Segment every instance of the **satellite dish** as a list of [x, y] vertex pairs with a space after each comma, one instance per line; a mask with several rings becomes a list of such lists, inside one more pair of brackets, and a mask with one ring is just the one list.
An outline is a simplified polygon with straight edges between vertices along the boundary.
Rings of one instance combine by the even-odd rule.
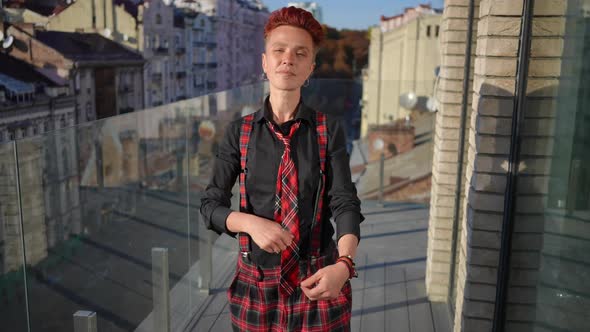
[[2, 43], [2, 47], [5, 49], [7, 49], [11, 47], [13, 45], [14, 41], [14, 37], [10, 35], [7, 37], [6, 37]]
[[436, 112], [437, 110], [436, 101], [434, 97], [429, 97], [426, 103], [426, 106], [429, 112]]
[[104, 36], [106, 37], [110, 37], [111, 35], [111, 30], [107, 28], [106, 27], [103, 31]]
[[384, 142], [380, 137], [373, 142], [373, 148], [378, 151], [382, 150], [384, 147]]
[[402, 107], [410, 110], [415, 108], [417, 104], [418, 100], [418, 99], [417, 95], [413, 92], [409, 92], [401, 95], [400, 96], [399, 103]]

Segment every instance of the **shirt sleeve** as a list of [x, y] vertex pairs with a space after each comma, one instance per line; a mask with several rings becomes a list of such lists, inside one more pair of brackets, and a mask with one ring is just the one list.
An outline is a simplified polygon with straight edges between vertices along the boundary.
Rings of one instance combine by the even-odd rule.
[[336, 224], [337, 232], [337, 239], [346, 234], [355, 234], [360, 241], [360, 223], [365, 219], [361, 212], [360, 201], [357, 195], [356, 188], [352, 182], [349, 161], [349, 157], [346, 147], [346, 137], [345, 130], [340, 121], [332, 119], [328, 115], [327, 119], [328, 133], [327, 174], [326, 188], [328, 197], [328, 205], [332, 211], [332, 215]]
[[214, 161], [213, 174], [201, 200], [201, 206], [200, 211], [207, 228], [214, 231], [219, 234], [224, 233], [234, 237], [237, 235], [227, 229], [226, 224], [227, 218], [232, 211], [231, 206], [232, 189], [240, 172], [240, 159], [239, 140], [241, 120], [237, 120], [230, 123], [226, 129], [222, 141], [218, 146], [218, 150]]

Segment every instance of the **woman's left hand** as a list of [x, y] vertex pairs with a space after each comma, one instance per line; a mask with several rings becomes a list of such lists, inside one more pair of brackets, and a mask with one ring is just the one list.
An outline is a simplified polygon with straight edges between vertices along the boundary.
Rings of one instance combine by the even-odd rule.
[[319, 270], [313, 275], [301, 282], [301, 289], [310, 300], [326, 300], [335, 299], [339, 294], [342, 288], [349, 277], [349, 271], [347, 267], [344, 263], [335, 263]]

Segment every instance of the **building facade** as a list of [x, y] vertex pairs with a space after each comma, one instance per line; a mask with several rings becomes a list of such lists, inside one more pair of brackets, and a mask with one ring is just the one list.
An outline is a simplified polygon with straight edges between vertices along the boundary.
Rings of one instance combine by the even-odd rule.
[[11, 50], [10, 55], [32, 65], [45, 74], [58, 80], [71, 81], [76, 98], [77, 123], [85, 122], [142, 109], [144, 96], [142, 86], [143, 77], [142, 73], [144, 61], [141, 55], [127, 49], [113, 41], [94, 33], [78, 33], [35, 30], [30, 24], [22, 27], [11, 26], [7, 31], [19, 42], [29, 45], [29, 49], [22, 50], [16, 47]]
[[39, 135], [54, 130], [74, 125], [76, 120], [76, 103], [73, 88], [68, 81], [64, 80], [56, 82], [38, 72], [30, 65], [0, 52], [0, 143]]
[[590, 246], [590, 172], [588, 165], [590, 81], [590, 1], [552, 1], [454, 0], [445, 2], [441, 36], [442, 66], [436, 96], [438, 100], [428, 241], [426, 286], [429, 299], [447, 303], [454, 318], [454, 331], [588, 331], [590, 324], [586, 317], [590, 301], [588, 279], [590, 272], [586, 254]]
[[[435, 70], [440, 63], [439, 48], [440, 13], [426, 5], [421, 5], [415, 8], [407, 8], [404, 13], [393, 17], [382, 17], [380, 27], [375, 27], [370, 30], [369, 64], [363, 75], [363, 102], [361, 136], [366, 136], [370, 125], [377, 125], [386, 124], [398, 119], [403, 119], [414, 110], [425, 111], [427, 99], [432, 96], [436, 75]], [[400, 106], [400, 99], [412, 94], [416, 101], [411, 107], [404, 107]]]
[[[185, 44], [179, 49], [177, 49], [177, 75], [185, 86], [184, 90], [189, 97], [200, 96], [216, 91], [217, 87], [217, 63], [215, 35], [215, 17], [206, 15], [200, 11], [200, 5], [197, 3], [188, 3], [195, 6], [187, 6], [181, 9], [177, 9], [175, 18], [176, 42]], [[177, 7], [184, 3], [177, 2]], [[180, 55], [184, 52], [184, 56]]]
[[264, 51], [264, 25], [269, 15], [267, 8], [259, 0], [200, 0], [202, 11], [208, 15], [215, 16], [215, 43], [217, 47], [216, 57], [217, 61], [217, 90], [227, 90], [242, 85], [260, 81], [262, 73], [261, 55]]
[[[67, 80], [58, 81], [43, 75], [31, 65], [0, 52], [0, 89], [5, 98], [0, 105], [0, 194], [3, 198], [0, 210], [1, 229], [0, 238], [0, 257], [0, 271], [5, 272], [14, 271], [19, 268], [21, 242], [19, 232], [20, 226], [18, 194], [14, 191], [16, 178], [15, 147], [18, 147], [21, 194], [21, 199], [24, 227], [32, 233], [25, 245], [26, 258], [34, 265], [48, 256], [48, 251], [60, 242], [68, 239], [71, 234], [80, 234], [80, 206], [79, 197], [76, 134], [73, 128], [76, 122], [76, 101], [73, 84]], [[6, 142], [19, 140], [19, 144]]]

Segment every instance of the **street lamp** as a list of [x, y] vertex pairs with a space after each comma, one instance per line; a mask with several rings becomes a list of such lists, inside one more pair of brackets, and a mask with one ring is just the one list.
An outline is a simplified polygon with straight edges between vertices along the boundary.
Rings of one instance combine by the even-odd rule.
[[383, 140], [381, 138], [377, 138], [373, 143], [373, 149], [380, 152], [380, 160], [379, 183], [379, 190], [378, 203], [376, 203], [380, 206], [384, 206], [383, 202], [384, 190], [383, 186], [384, 178], [384, 150], [383, 150], [385, 145]]

